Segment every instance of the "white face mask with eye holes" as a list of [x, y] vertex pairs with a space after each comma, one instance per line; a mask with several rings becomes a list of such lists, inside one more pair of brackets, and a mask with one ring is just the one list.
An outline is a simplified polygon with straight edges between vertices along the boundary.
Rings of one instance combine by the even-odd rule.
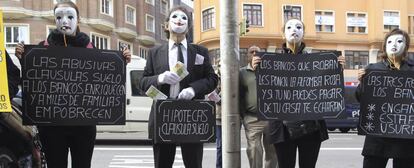
[[386, 52], [388, 57], [397, 56], [397, 57], [402, 55], [403, 54], [405, 49], [406, 43], [404, 36], [400, 34], [394, 34], [396, 35], [391, 35], [391, 36], [387, 38], [386, 43]]
[[169, 26], [172, 31], [179, 34], [183, 33], [187, 30], [188, 24], [188, 18], [186, 14], [182, 11], [179, 10], [172, 12], [169, 18]]
[[296, 19], [292, 19], [287, 22], [286, 21], [284, 32], [285, 37], [288, 43], [298, 43], [302, 41], [303, 39], [303, 34], [304, 34], [303, 30], [303, 26], [302, 22]]
[[55, 11], [55, 19], [57, 30], [63, 34], [68, 35], [74, 35], [75, 33], [76, 32], [78, 19], [77, 14], [75, 9], [71, 7], [57, 7]]

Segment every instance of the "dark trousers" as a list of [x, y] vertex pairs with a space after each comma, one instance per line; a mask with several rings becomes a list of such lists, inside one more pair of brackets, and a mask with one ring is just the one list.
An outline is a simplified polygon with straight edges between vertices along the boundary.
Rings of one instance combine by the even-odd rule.
[[[364, 168], [385, 168], [389, 159], [387, 158], [378, 157], [372, 156], [364, 156], [363, 167]], [[411, 158], [405, 159], [398, 158], [394, 158], [393, 161], [393, 168], [414, 168], [414, 159]]]
[[[202, 168], [203, 148], [203, 144], [201, 143], [182, 143], [184, 144], [180, 144], [183, 161], [186, 168]], [[172, 168], [172, 166], [174, 162], [176, 150], [176, 144], [154, 144], [153, 147], [154, 156], [155, 164], [155, 168]]]
[[92, 157], [96, 136], [96, 126], [44, 126], [39, 128], [39, 132], [41, 140], [45, 154], [48, 166], [48, 168], [67, 168], [68, 151], [70, 150], [71, 154], [72, 166], [74, 168], [91, 168], [91, 163]]
[[222, 127], [221, 125], [216, 125], [216, 150], [217, 148], [216, 157], [216, 168], [222, 168], [222, 129], [221, 131]]
[[299, 168], [315, 168], [316, 163], [317, 161], [321, 143], [319, 139], [319, 133], [315, 134], [307, 135], [298, 139], [293, 140], [289, 139], [283, 142], [274, 144], [276, 152], [279, 165], [279, 168], [295, 168], [296, 158], [296, 152], [298, 148], [299, 154]]

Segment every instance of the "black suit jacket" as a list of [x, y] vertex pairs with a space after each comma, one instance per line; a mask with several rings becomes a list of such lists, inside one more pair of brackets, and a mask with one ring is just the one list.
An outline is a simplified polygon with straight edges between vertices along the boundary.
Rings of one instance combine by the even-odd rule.
[[[194, 99], [204, 99], [205, 95], [212, 92], [216, 88], [218, 81], [218, 76], [215, 74], [210, 62], [207, 49], [203, 47], [196, 45], [192, 44], [188, 44], [187, 51], [187, 69], [189, 73], [184, 79], [180, 81], [180, 90], [184, 89], [188, 87], [192, 87], [195, 91], [195, 95]], [[157, 80], [158, 80], [158, 75], [166, 71], [170, 71], [169, 65], [168, 48], [168, 44], [165, 44], [150, 50], [147, 60], [144, 70], [143, 76], [139, 84], [140, 89], [145, 92], [149, 89], [151, 85], [152, 85], [169, 97], [170, 84], [159, 84]], [[154, 132], [154, 106], [155, 102], [154, 101], [150, 114], [148, 127], [149, 133], [149, 138], [152, 139]], [[196, 55], [198, 54], [204, 57], [203, 64], [199, 65], [195, 65]]]

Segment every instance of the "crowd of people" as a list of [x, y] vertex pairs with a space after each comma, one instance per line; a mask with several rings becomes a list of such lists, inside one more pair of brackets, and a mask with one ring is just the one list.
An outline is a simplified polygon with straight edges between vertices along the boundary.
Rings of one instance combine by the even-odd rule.
[[[248, 65], [240, 69], [239, 75], [240, 109], [241, 122], [244, 128], [247, 141], [247, 154], [250, 168], [294, 168], [296, 164], [296, 156], [299, 155], [299, 168], [315, 168], [317, 161], [322, 142], [328, 139], [327, 127], [324, 120], [314, 120], [292, 121], [273, 120], [267, 121], [259, 120], [257, 116], [258, 110], [257, 106], [256, 79], [255, 73], [261, 62], [260, 56], [256, 55], [260, 50], [259, 46], [253, 45], [247, 49], [249, 61]], [[210, 62], [208, 51], [204, 46], [187, 43], [186, 35], [192, 25], [188, 11], [184, 8], [179, 6], [171, 9], [166, 20], [165, 29], [168, 39], [167, 43], [152, 49], [149, 54], [139, 88], [144, 91], [154, 86], [171, 99], [180, 99], [184, 100], [203, 99], [208, 94], [214, 91], [220, 93], [219, 69], [214, 70]], [[67, 156], [70, 149], [73, 168], [90, 168], [96, 135], [96, 126], [38, 126], [47, 160], [48, 167], [53, 168], [67, 167]], [[385, 168], [388, 160], [392, 157], [394, 168], [414, 168], [414, 140], [408, 139], [374, 137], [367, 134], [364, 144], [362, 153], [363, 157], [363, 168]], [[53, 10], [57, 29], [49, 33], [48, 38], [37, 45], [43, 46], [54, 46], [95, 48], [87, 34], [81, 32], [79, 28], [79, 10], [73, 2], [58, 2]], [[368, 65], [365, 69], [373, 69], [397, 71], [414, 71], [414, 64], [407, 61], [407, 53], [410, 43], [410, 37], [404, 30], [394, 29], [385, 36], [383, 46], [383, 54], [380, 62]], [[203, 143], [181, 143], [177, 144], [165, 143], [152, 143], [155, 168], [172, 168], [175, 158], [176, 146], [180, 146], [185, 167], [190, 168], [201, 168], [203, 157]], [[291, 19], [284, 24], [282, 30], [285, 41], [282, 47], [284, 53], [293, 56], [306, 53], [304, 40], [305, 26], [301, 20]], [[11, 62], [7, 53], [10, 98], [17, 92], [19, 81], [19, 71]], [[222, 168], [221, 131], [221, 104], [220, 100], [217, 104], [217, 140], [217, 168]], [[178, 62], [182, 62], [189, 73], [183, 80], [170, 69]], [[154, 139], [154, 105], [151, 110], [149, 122], [149, 138]], [[24, 43], [19, 43], [16, 48], [16, 56], [21, 60], [24, 52]], [[123, 49], [123, 55], [127, 63], [132, 58], [129, 49]], [[290, 134], [292, 129], [304, 129], [306, 133], [295, 135]], [[345, 56], [338, 56], [338, 63], [343, 66], [345, 62]], [[365, 74], [365, 70], [360, 70], [359, 79], [361, 80]], [[362, 97], [360, 88], [356, 94], [357, 98]]]

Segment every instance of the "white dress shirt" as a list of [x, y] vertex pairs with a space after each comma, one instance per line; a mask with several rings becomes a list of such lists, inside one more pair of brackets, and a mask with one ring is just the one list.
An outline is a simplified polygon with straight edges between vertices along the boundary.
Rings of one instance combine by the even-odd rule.
[[[175, 65], [176, 65], [178, 58], [177, 58], [178, 56], [177, 51], [178, 53], [178, 48], [175, 44], [175, 41], [174, 41], [170, 39], [169, 42], [168, 48], [169, 50], [168, 54], [169, 62], [169, 66], [170, 72]], [[170, 98], [174, 98], [173, 99], [177, 98], [179, 94], [180, 84], [178, 83], [174, 85], [171, 85], [170, 88]], [[185, 68], [187, 69], [187, 47], [187, 40], [185, 39], [181, 41], [182, 47], [181, 45], [181, 49], [183, 54]]]

